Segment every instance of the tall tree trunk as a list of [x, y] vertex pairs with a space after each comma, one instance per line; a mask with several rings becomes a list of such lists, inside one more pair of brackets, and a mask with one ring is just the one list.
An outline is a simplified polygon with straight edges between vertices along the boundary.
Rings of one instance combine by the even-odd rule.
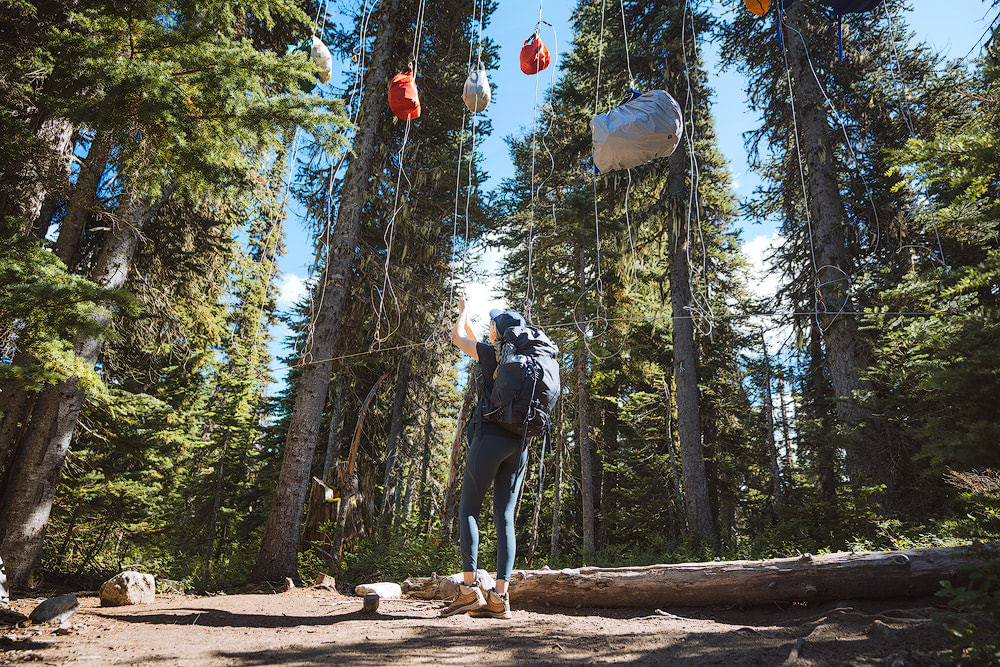
[[773, 415], [774, 409], [771, 390], [771, 367], [765, 338], [761, 332], [761, 340], [763, 355], [763, 364], [764, 376], [763, 380], [764, 400], [765, 435], [769, 453], [772, 482], [772, 495], [775, 507], [781, 507], [783, 503], [783, 491], [778, 460], [778, 452], [774, 435], [775, 429]]
[[818, 414], [818, 423], [816, 427], [819, 432], [812, 435], [817, 442], [816, 461], [820, 492], [826, 503], [826, 509], [836, 514], [837, 510], [836, 500], [837, 474], [834, 448], [828, 436], [832, 429], [826, 380], [824, 372], [827, 367], [822, 351], [821, 336], [814, 325], [809, 340], [810, 359], [807, 380], [807, 390], [812, 399], [814, 409]]
[[779, 401], [782, 424], [781, 424], [787, 482], [791, 486], [793, 478], [792, 440], [790, 436], [790, 428], [788, 416], [786, 409], [784, 387], [783, 382], [779, 380], [778, 387]]
[[98, 198], [98, 193], [103, 175], [107, 167], [112, 147], [111, 133], [100, 127], [95, 133], [86, 157], [82, 162], [80, 172], [67, 202], [66, 210], [61, 223], [54, 250], [55, 254], [68, 266], [72, 266], [77, 255], [85, 226], [89, 215], [94, 212]]
[[333, 396], [333, 410], [331, 415], [325, 454], [322, 479], [328, 486], [335, 483], [336, 464], [340, 456], [340, 439], [344, 422], [343, 399], [343, 381], [339, 379], [334, 383]]
[[302, 373], [298, 383], [293, 411], [289, 424], [279, 477], [268, 515], [259, 553], [251, 578], [256, 581], [280, 580], [295, 573], [302, 526], [301, 520], [309, 477], [339, 333], [344, 316], [361, 222], [376, 159], [379, 130], [386, 116], [384, 108], [389, 59], [401, 17], [399, 11], [400, 0], [389, 0], [380, 6], [379, 27], [372, 54], [371, 64], [365, 76], [365, 94], [361, 102], [359, 127], [352, 147], [354, 158], [349, 161], [325, 267], [318, 288], [324, 296], [315, 318], [315, 325], [306, 343]]
[[667, 376], [664, 376], [663, 381], [666, 404], [666, 442], [668, 450], [668, 458], [672, 483], [674, 497], [679, 508], [684, 505], [680, 474], [678, 470], [674, 444], [672, 420], [673, 413], [672, 388]]
[[462, 442], [468, 418], [473, 407], [473, 398], [476, 392], [478, 369], [478, 364], [473, 364], [470, 369], [468, 383], [462, 405], [459, 412], [449, 460], [449, 471], [447, 483], [443, 496], [442, 519], [440, 527], [442, 534], [451, 536], [455, 516], [454, 509], [457, 503], [457, 493], [462, 451]]
[[532, 520], [528, 543], [526, 551], [526, 567], [530, 568], [534, 558], [534, 553], [537, 545], [540, 514], [544, 488], [544, 459], [540, 457], [539, 463], [538, 482], [536, 489], [534, 506], [532, 514]]
[[420, 474], [420, 465], [418, 459], [420, 440], [414, 437], [409, 454], [409, 465], [401, 508], [397, 513], [399, 521], [404, 521], [409, 518], [412, 508], [412, 501], [415, 482]]
[[215, 485], [213, 491], [212, 502], [207, 522], [205, 546], [204, 566], [207, 579], [211, 580], [212, 572], [212, 557], [215, 550], [218, 517], [222, 502], [224, 475], [226, 455], [228, 446], [229, 436], [224, 437], [223, 446], [217, 465]]
[[23, 210], [25, 225], [23, 231], [31, 234], [38, 238], [44, 238], [48, 226], [69, 181], [73, 152], [72, 146], [73, 124], [65, 118], [48, 118], [42, 122], [37, 134], [38, 138], [45, 148], [45, 152], [40, 158], [38, 163], [30, 167], [30, 176], [31, 182]]
[[[588, 352], [584, 338], [585, 333], [581, 332], [578, 339], [574, 362], [576, 373], [577, 414], [577, 441], [581, 464], [582, 527], [584, 564], [589, 563], [594, 551], [594, 518], [593, 473], [590, 440], [590, 429], [587, 391], [588, 369]], [[581, 246], [578, 279], [578, 287], [582, 293], [584, 286], [584, 251]]]
[[688, 173], [688, 157], [686, 144], [682, 141], [669, 160], [668, 209], [671, 213], [668, 223], [668, 241], [670, 252], [670, 280], [672, 323], [673, 367], [678, 418], [677, 427], [680, 445], [682, 477], [687, 527], [710, 541], [715, 541], [716, 537], [712, 518], [701, 434], [698, 380], [692, 313], [689, 309], [692, 305], [692, 299], [688, 258], [689, 246], [685, 201], [688, 195], [685, 178]]
[[[9, 558], [9, 573], [15, 586], [24, 585], [39, 556], [46, 527], [78, 416], [86, 396], [75, 380], [68, 380], [46, 390], [42, 398], [45, 404], [27, 451], [23, 466], [14, 482], [9, 504], [0, 518], [0, 553]], [[159, 202], [154, 206], [127, 191], [119, 205], [114, 228], [106, 240], [97, 258], [91, 280], [102, 287], [116, 290], [124, 285], [144, 226], [172, 194], [177, 184], [172, 183], [165, 190]], [[96, 364], [104, 342], [101, 337], [89, 336], [77, 339], [75, 346], [76, 355], [92, 366]], [[91, 315], [101, 326], [110, 324], [110, 314], [99, 310]]]
[[[857, 403], [855, 392], [866, 393], [872, 386], [861, 376], [869, 361], [867, 345], [852, 314], [855, 309], [850, 293], [850, 283], [846, 276], [852, 275], [852, 262], [846, 242], [846, 224], [835, 162], [835, 144], [822, 91], [814, 76], [800, 35], [790, 29], [786, 34], [789, 65], [795, 85], [793, 92], [798, 114], [800, 135], [798, 143], [807, 168], [807, 199], [811, 218], [813, 246], [815, 250], [816, 282], [817, 302], [826, 358], [834, 391], [837, 397], [836, 406], [838, 417], [849, 427], [863, 430], [855, 434], [847, 458], [848, 473], [859, 482], [889, 481], [886, 457], [883, 451], [884, 441], [870, 432], [871, 415], [868, 409]], [[789, 6], [784, 14], [787, 25], [803, 34], [807, 33], [805, 13], [809, 9], [800, 2]]]
[[386, 450], [386, 463], [383, 481], [383, 499], [380, 513], [383, 526], [388, 527], [392, 525], [396, 492], [399, 485], [398, 480], [401, 474], [397, 474], [397, 456], [404, 423], [404, 407], [409, 386], [410, 370], [410, 356], [404, 354], [399, 362]]
[[[424, 432], [424, 442], [419, 475], [420, 485], [418, 493], [418, 515], [421, 519], [426, 517], [429, 512], [430, 498], [428, 493], [430, 465], [432, 450], [433, 426], [433, 412], [434, 408], [433, 393], [428, 402]], [[428, 508], [425, 512], [425, 506]]]
[[563, 434], [562, 412], [560, 408], [560, 417], [556, 441], [555, 464], [551, 534], [550, 539], [550, 563], [556, 563], [559, 557], [560, 549], [561, 509], [563, 466], [563, 451], [565, 446]]

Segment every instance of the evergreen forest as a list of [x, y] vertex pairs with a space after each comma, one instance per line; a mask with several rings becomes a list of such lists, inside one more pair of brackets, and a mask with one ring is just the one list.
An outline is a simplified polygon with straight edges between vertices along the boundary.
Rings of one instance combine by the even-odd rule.
[[[458, 502], [478, 370], [449, 340], [460, 294], [481, 275], [486, 251], [501, 257], [492, 279], [505, 300], [558, 344], [562, 384], [548, 447], [533, 441], [516, 514], [517, 568], [642, 565], [966, 544], [998, 540], [1000, 525], [1000, 4], [984, 1], [981, 45], [965, 59], [948, 59], [917, 39], [907, 22], [915, 3], [885, 0], [874, 11], [844, 14], [841, 41], [821, 2], [799, 0], [759, 18], [735, 0], [576, 0], [571, 25], [517, 136], [505, 137], [515, 174], [490, 187], [480, 141], [492, 131], [489, 110], [473, 113], [460, 100], [469, 69], [509, 67], [489, 33], [496, 0], [360, 0], [331, 7], [318, 0], [13, 0], [0, 5], [0, 558], [15, 589], [74, 582], [93, 587], [123, 569], [141, 569], [203, 592], [328, 573], [347, 585], [459, 571]], [[668, 91], [683, 109], [683, 136], [671, 156], [597, 175], [591, 166], [591, 118], [621, 104], [630, 89]], [[762, 122], [742, 138], [762, 185], [742, 198], [720, 147], [706, 54], [712, 44], [726, 70], [746, 76], [748, 105]], [[305, 293], [291, 309], [278, 304], [288, 226], [307, 227], [312, 267]], [[776, 222], [780, 240], [767, 260], [776, 291], [756, 292], [742, 229], [749, 220]], [[391, 79], [412, 66], [422, 105], [420, 118], [400, 121], [386, 104]], [[319, 86], [320, 68], [296, 46], [314, 34], [333, 54], [333, 78]], [[495, 569], [495, 535], [483, 530], [481, 565]]]

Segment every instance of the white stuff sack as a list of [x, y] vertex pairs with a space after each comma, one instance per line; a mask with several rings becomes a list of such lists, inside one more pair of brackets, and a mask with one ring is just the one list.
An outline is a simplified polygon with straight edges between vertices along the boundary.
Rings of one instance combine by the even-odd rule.
[[591, 122], [593, 137], [593, 164], [599, 172], [631, 168], [656, 158], [669, 156], [675, 149], [683, 133], [682, 111], [679, 105], [673, 97], [663, 90], [654, 90], [645, 93], [605, 113], [595, 116]]
[[464, 85], [462, 97], [465, 104], [473, 112], [480, 112], [486, 109], [490, 102], [491, 98], [491, 91], [487, 76], [485, 69], [480, 68], [479, 70], [474, 70], [470, 72]]
[[312, 40], [310, 50], [310, 56], [312, 61], [323, 70], [319, 75], [319, 79], [321, 83], [326, 84], [330, 79], [332, 75], [332, 56], [327, 46], [316, 36], [312, 36]]

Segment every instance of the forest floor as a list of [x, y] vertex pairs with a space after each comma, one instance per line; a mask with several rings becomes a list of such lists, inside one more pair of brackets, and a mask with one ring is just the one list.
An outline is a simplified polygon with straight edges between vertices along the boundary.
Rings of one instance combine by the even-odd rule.
[[[299, 588], [283, 593], [205, 596], [161, 595], [154, 604], [130, 607], [102, 608], [95, 593], [77, 593], [82, 607], [62, 626], [0, 627], [0, 664], [243, 665], [527, 664], [758, 665], [932, 665], [947, 647], [946, 635], [929, 617], [942, 604], [935, 599], [862, 601], [740, 609], [671, 609], [661, 616], [652, 609], [516, 609], [510, 621], [462, 616], [439, 618], [440, 603], [417, 600], [383, 600], [377, 613], [362, 613], [360, 599], [321, 589]], [[11, 609], [27, 614], [44, 598], [22, 598], [11, 602]]]

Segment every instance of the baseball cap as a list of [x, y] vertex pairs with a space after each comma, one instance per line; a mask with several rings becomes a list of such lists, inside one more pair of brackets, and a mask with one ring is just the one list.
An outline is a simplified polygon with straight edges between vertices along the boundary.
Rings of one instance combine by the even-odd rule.
[[498, 309], [492, 309], [489, 314], [491, 321], [495, 322], [497, 333], [501, 336], [510, 326], [526, 326], [526, 321], [520, 314], [515, 311], [502, 311]]

